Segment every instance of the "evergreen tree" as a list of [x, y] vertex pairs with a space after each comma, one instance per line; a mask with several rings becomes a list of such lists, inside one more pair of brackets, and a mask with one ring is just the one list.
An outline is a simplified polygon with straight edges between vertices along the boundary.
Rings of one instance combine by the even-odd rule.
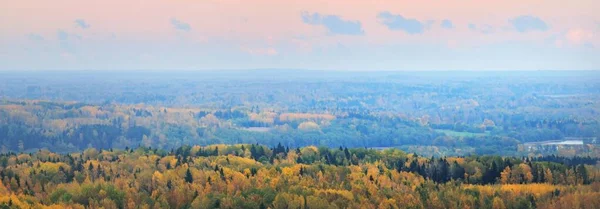
[[185, 181], [188, 183], [193, 183], [193, 179], [194, 180], [191, 172], [189, 168], [188, 168], [185, 175]]

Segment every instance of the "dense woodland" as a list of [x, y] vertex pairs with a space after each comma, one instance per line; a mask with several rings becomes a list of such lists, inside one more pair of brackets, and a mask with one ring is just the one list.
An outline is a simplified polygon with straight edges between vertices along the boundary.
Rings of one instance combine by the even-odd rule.
[[[509, 125], [494, 122], [490, 119], [485, 119], [479, 124], [468, 125], [462, 124], [445, 124], [424, 122], [419, 118], [412, 118], [397, 114], [348, 112], [328, 113], [307, 113], [281, 112], [253, 107], [243, 107], [227, 109], [158, 107], [140, 104], [136, 105], [112, 104], [93, 105], [81, 103], [65, 103], [34, 100], [0, 100], [0, 151], [33, 151], [42, 148], [60, 152], [73, 152], [92, 147], [102, 149], [148, 146], [167, 149], [188, 144], [195, 145], [257, 143], [272, 146], [280, 143], [286, 146], [295, 147], [312, 145], [334, 147], [340, 146], [353, 147], [372, 147], [376, 148], [395, 147], [425, 155], [457, 155], [480, 154], [525, 155], [537, 153], [519, 152], [518, 145], [527, 142], [562, 139], [566, 136], [584, 139], [585, 145], [575, 150], [569, 149], [537, 154], [546, 154], [600, 156], [595, 139], [600, 126], [598, 122], [581, 123], [574, 120], [568, 121], [539, 121], [535, 124], [528, 125], [528, 121], [516, 120]], [[438, 150], [446, 148], [446, 152]]]
[[405, 72], [345, 73], [314, 71], [267, 71], [183, 72], [46, 72], [0, 72], [0, 208], [329, 208], [600, 208], [600, 85], [597, 72]]
[[453, 157], [433, 158], [421, 157], [394, 149], [380, 151], [372, 149], [339, 147], [333, 149], [312, 146], [293, 149], [279, 145], [271, 148], [253, 144], [235, 145], [185, 146], [169, 151], [152, 148], [98, 150], [91, 148], [79, 153], [59, 154], [43, 150], [27, 154], [0, 154], [0, 208], [25, 208], [45, 206], [53, 208], [329, 208], [594, 208], [600, 207], [600, 171], [594, 166], [598, 158], [582, 157], [570, 158], [551, 156], [540, 158], [488, 157]]
[[[148, 146], [165, 149], [188, 145], [232, 144], [245, 143], [274, 146], [280, 143], [286, 146], [370, 147], [377, 148], [394, 147], [428, 156], [463, 155], [477, 154], [526, 155], [600, 156], [597, 146], [600, 135], [600, 86], [597, 73], [592, 71], [554, 72], [403, 72], [347, 73], [312, 71], [266, 71], [182, 72], [167, 73], [126, 71], [117, 72], [0, 72], [0, 152], [30, 152], [42, 148], [58, 152], [74, 152], [89, 148], [103, 149]], [[567, 139], [584, 141], [584, 146], [527, 150], [519, 147], [524, 143]]]

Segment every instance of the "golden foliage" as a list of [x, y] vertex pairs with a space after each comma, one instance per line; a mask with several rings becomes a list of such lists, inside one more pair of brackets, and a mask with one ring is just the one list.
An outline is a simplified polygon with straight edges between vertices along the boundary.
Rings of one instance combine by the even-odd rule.
[[506, 207], [502, 199], [498, 197], [495, 197], [493, 200], [492, 205], [492, 209], [506, 209]]
[[507, 184], [511, 182], [511, 175], [512, 171], [511, 171], [510, 167], [507, 166], [501, 173], [501, 175], [500, 180], [502, 184]]
[[[286, 155], [279, 153], [272, 162], [259, 163], [241, 151], [243, 145], [213, 145], [206, 147], [193, 146], [189, 156], [140, 149], [130, 152], [120, 150], [110, 151], [87, 150], [81, 154], [61, 155], [44, 150], [31, 154], [10, 154], [6, 156], [6, 167], [0, 167], [4, 176], [0, 181], [0, 207], [9, 202], [17, 207], [30, 208], [178, 208], [186, 207], [199, 208], [237, 208], [244, 207], [257, 208], [262, 205], [266, 208], [488, 208], [510, 208], [533, 201], [541, 208], [597, 208], [600, 204], [600, 184], [594, 180], [590, 185], [574, 184], [566, 185], [574, 171], [564, 173], [556, 172], [557, 185], [545, 183], [531, 183], [526, 175], [531, 169], [527, 164], [515, 163], [512, 167], [506, 167], [501, 174], [502, 184], [482, 184], [476, 180], [481, 179], [483, 164], [473, 162], [472, 158], [447, 158], [448, 162], [460, 162], [470, 174], [468, 179], [458, 179], [443, 183], [424, 178], [419, 172], [409, 172], [389, 166], [397, 163], [397, 159], [408, 161], [416, 160], [422, 163], [441, 162], [427, 158], [408, 155], [398, 151], [390, 150], [372, 152], [376, 159], [362, 158], [357, 164], [343, 165], [326, 163], [323, 156], [338, 152], [334, 156], [345, 155], [343, 150], [334, 149], [326, 151], [313, 146], [301, 148], [299, 154], [292, 148]], [[306, 157], [315, 157], [315, 163], [296, 163], [297, 156]], [[219, 155], [198, 156], [200, 151], [208, 151], [219, 149]], [[255, 145], [244, 145], [244, 150], [256, 150]], [[595, 175], [597, 170], [589, 166], [590, 175]], [[265, 156], [271, 156], [271, 150], [265, 150]], [[514, 175], [524, 176], [518, 180]], [[418, 165], [427, 168], [430, 164]], [[472, 180], [473, 184], [466, 183]]]
[[307, 131], [316, 130], [320, 130], [320, 126], [314, 122], [310, 121], [306, 121], [308, 122], [303, 122], [298, 125], [298, 129], [301, 130]]
[[554, 185], [548, 184], [541, 184], [535, 183], [533, 184], [505, 184], [501, 186], [501, 191], [514, 193], [518, 195], [531, 194], [538, 196], [544, 195], [552, 192], [556, 190], [557, 189], [561, 189], [562, 187]]

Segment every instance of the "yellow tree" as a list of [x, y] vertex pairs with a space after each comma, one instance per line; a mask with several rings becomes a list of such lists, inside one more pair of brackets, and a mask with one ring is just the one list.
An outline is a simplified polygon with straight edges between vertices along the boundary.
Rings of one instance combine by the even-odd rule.
[[524, 163], [522, 163], [519, 165], [519, 169], [521, 173], [522, 177], [522, 182], [529, 183], [530, 183], [533, 181], [533, 177], [530, 166]]
[[509, 166], [508, 166], [501, 172], [500, 177], [501, 175], [501, 179], [500, 179], [502, 184], [506, 184], [511, 183], [511, 170]]
[[506, 209], [506, 208], [502, 199], [498, 197], [495, 197], [493, 200], [492, 205], [492, 209]]

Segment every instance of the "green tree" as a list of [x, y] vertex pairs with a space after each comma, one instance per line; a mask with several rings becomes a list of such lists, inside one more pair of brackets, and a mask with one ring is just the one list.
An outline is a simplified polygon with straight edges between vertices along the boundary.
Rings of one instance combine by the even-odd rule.
[[185, 181], [188, 183], [193, 183], [193, 179], [194, 180], [191, 172], [189, 168], [188, 168], [185, 175]]

